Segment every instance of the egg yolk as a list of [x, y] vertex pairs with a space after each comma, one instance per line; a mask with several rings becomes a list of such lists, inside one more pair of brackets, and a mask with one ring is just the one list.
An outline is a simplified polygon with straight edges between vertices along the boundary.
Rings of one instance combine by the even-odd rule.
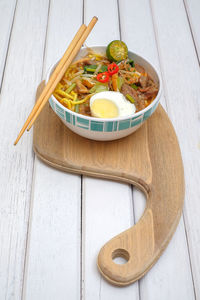
[[116, 107], [115, 103], [110, 100], [106, 99], [97, 99], [92, 103], [91, 110], [92, 114], [94, 117], [105, 118], [112, 118], [117, 117], [119, 113], [118, 110], [117, 105]]

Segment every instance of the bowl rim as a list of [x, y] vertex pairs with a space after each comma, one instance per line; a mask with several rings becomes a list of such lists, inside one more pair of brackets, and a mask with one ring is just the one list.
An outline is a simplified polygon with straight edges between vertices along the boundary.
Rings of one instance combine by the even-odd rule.
[[[137, 56], [149, 64], [154, 70], [158, 78], [159, 88], [159, 90], [157, 95], [150, 105], [149, 105], [144, 109], [136, 113], [120, 117], [112, 118], [100, 118], [89, 116], [83, 115], [79, 113], [74, 112], [63, 105], [53, 96], [53, 93], [49, 99], [49, 101], [52, 96], [53, 101], [60, 107], [65, 111], [66, 111], [75, 116], [89, 120], [101, 122], [112, 122], [125, 120], [129, 119], [134, 118], [134, 119], [142, 115], [147, 111], [153, 107], [156, 102], [158, 102], [161, 96], [162, 92], [162, 83], [161, 76], [156, 67], [146, 58], [137, 53], [130, 50], [128, 51], [130, 53]], [[58, 63], [60, 60], [59, 58], [57, 61], [50, 66], [45, 77], [45, 85], [49, 80], [50, 76], [53, 69]], [[106, 46], [102, 45], [103, 46], [96, 45], [92, 45], [88, 48], [106, 48]], [[87, 49], [88, 47], [82, 46], [79, 52], [82, 50]]]

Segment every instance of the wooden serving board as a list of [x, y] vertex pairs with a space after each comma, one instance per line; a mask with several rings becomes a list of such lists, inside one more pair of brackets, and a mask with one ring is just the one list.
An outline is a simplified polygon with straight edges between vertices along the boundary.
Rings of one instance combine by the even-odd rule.
[[[126, 182], [137, 186], [146, 194], [147, 200], [146, 208], [142, 217], [136, 225], [115, 237], [105, 244], [100, 251], [97, 262], [101, 274], [111, 283], [120, 286], [124, 286], [134, 282], [143, 276], [153, 265], [158, 259], [166, 247], [172, 236], [177, 226], [181, 215], [184, 197], [184, 179], [183, 166], [179, 146], [175, 132], [171, 123], [167, 115], [160, 104], [156, 111], [152, 116], [143, 126], [130, 136], [119, 140], [108, 142], [98, 142], [83, 138], [70, 131], [60, 120], [47, 103], [34, 126], [34, 150], [38, 157], [48, 164], [64, 171]], [[113, 259], [119, 256], [125, 258], [127, 263], [120, 265], [115, 263]]]

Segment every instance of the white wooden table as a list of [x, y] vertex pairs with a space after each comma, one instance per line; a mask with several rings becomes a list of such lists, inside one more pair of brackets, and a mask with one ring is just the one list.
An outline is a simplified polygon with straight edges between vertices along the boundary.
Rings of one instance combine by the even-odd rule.
[[[0, 300], [9, 299], [44, 300], [82, 299], [91, 300], [102, 299], [129, 300], [187, 300], [200, 299], [200, 71], [199, 67], [200, 53], [200, 0], [194, 0], [84, 0], [0, 0], [0, 183]], [[164, 254], [146, 276], [136, 283], [124, 288], [111, 286], [99, 274], [96, 265], [96, 259], [101, 246], [110, 238], [131, 226], [141, 216], [145, 206], [144, 196], [134, 188], [125, 184], [64, 173], [49, 167], [37, 159], [32, 150], [32, 132], [23, 136], [18, 145], [14, 148], [13, 143], [27, 116], [34, 104], [36, 88], [52, 63], [61, 56], [83, 20], [87, 25], [93, 15], [98, 15], [99, 20], [87, 41], [87, 45], [107, 45], [111, 40], [120, 38], [125, 41], [130, 49], [150, 59], [160, 70], [164, 85], [164, 91], [161, 103], [165, 108], [175, 128], [181, 148], [185, 172], [186, 189], [184, 211], [177, 230]]]

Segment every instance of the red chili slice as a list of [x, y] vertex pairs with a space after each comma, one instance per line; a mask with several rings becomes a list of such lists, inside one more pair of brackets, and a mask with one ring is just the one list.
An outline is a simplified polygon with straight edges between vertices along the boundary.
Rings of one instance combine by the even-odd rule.
[[119, 68], [117, 64], [115, 63], [111, 63], [113, 64], [108, 65], [108, 72], [110, 76], [118, 72], [119, 70]]
[[109, 73], [107, 72], [102, 72], [104, 73], [99, 73], [97, 76], [97, 80], [100, 82], [104, 83], [109, 81]]

